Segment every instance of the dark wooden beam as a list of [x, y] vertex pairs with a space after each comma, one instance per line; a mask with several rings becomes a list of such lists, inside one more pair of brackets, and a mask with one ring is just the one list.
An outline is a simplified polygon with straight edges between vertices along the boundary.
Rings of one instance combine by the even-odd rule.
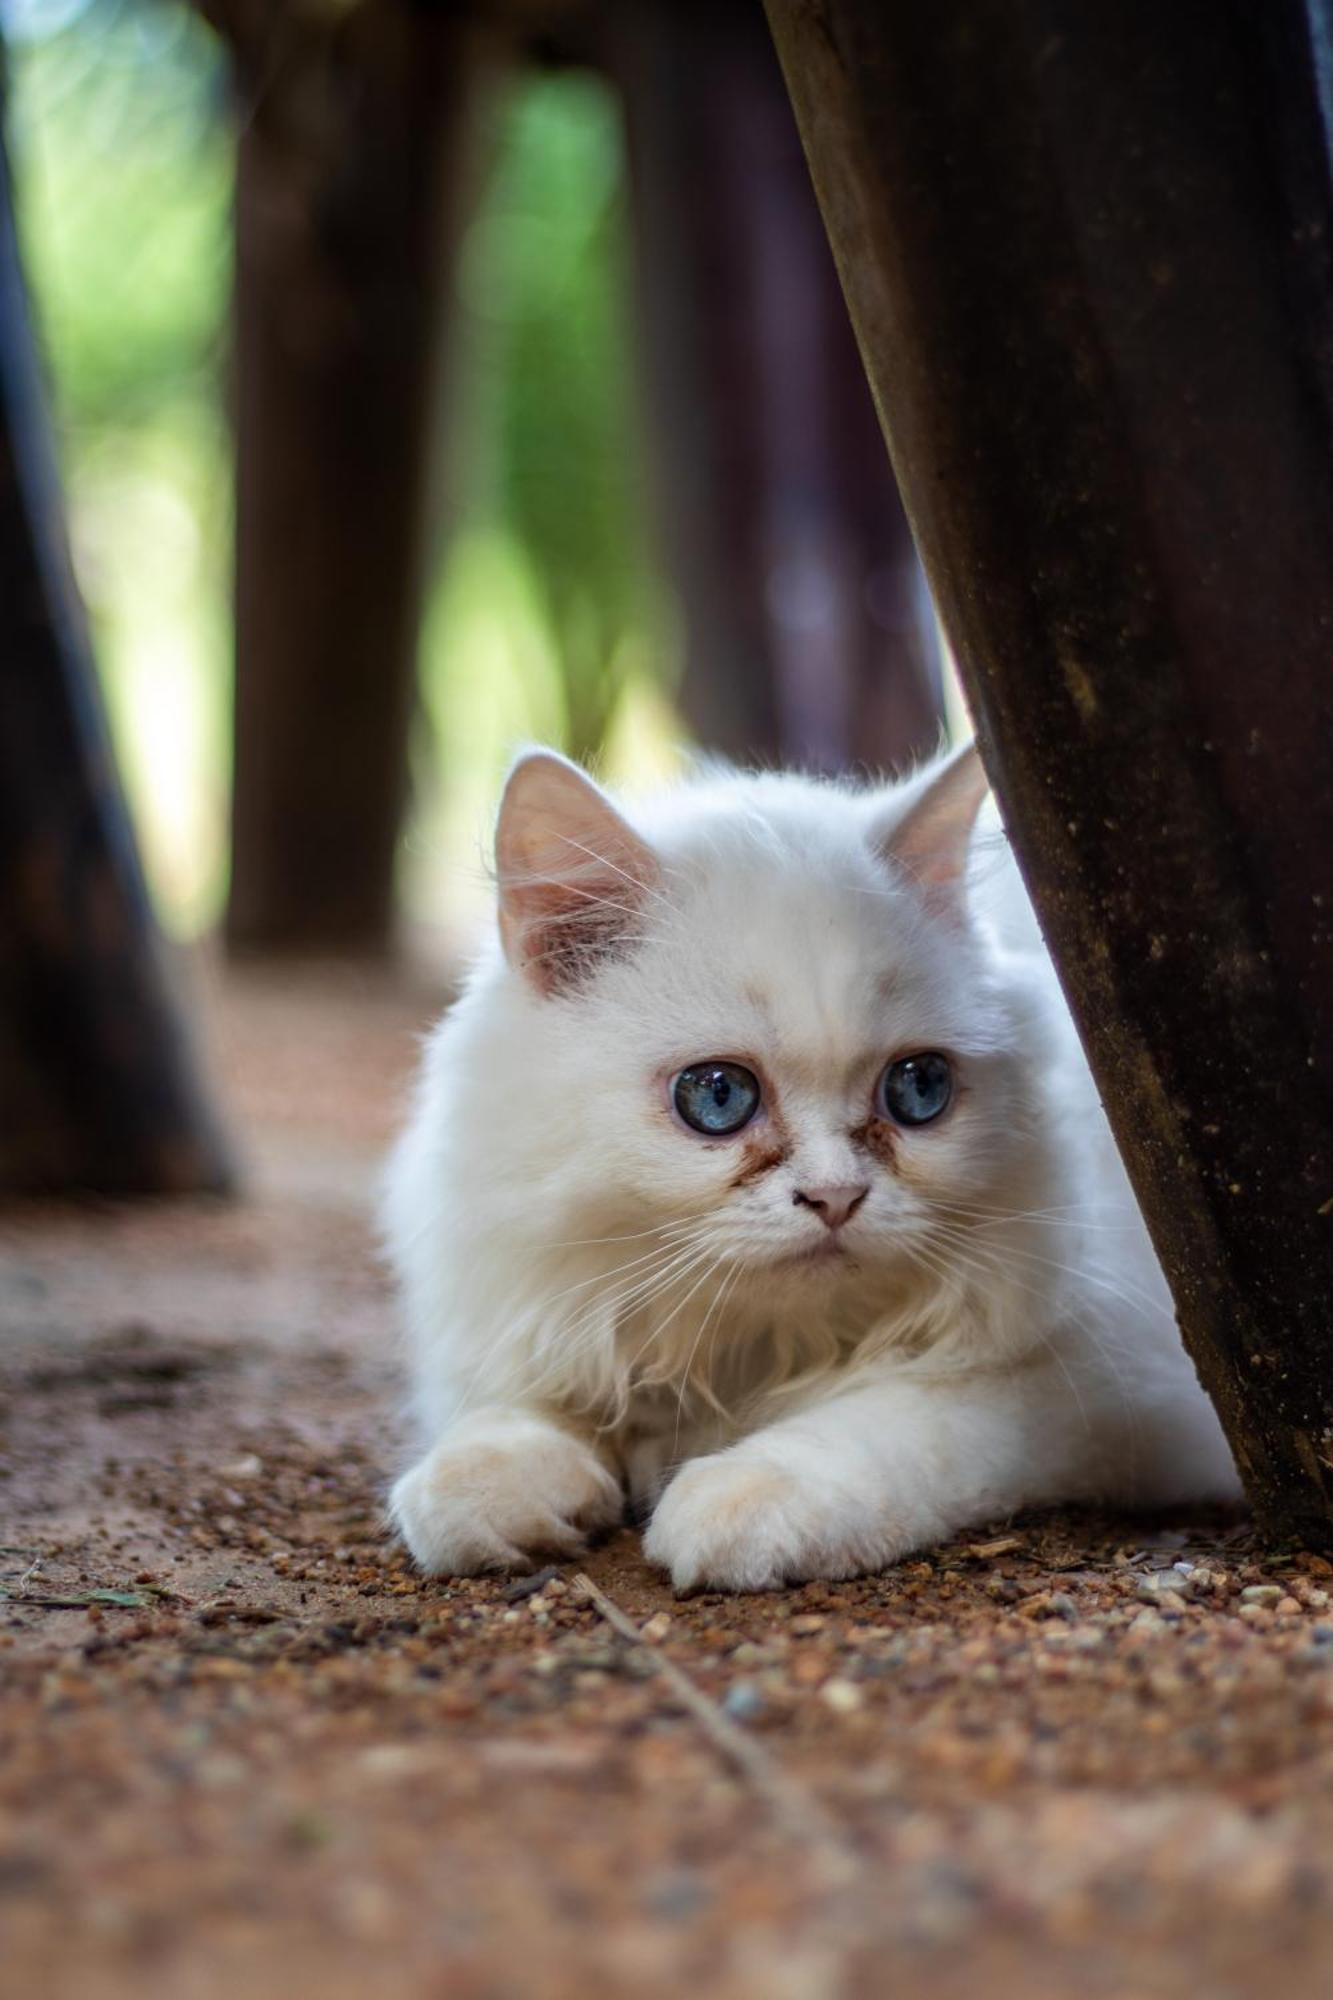
[[1285, 0], [953, 0], [942, 6], [885, 6], [878, 0], [769, 0], [769, 13], [910, 517], [978, 718], [983, 750], [1176, 1299], [1183, 1332], [1269, 1530], [1333, 1541], [1333, 215], [1319, 49], [1329, 47], [1330, 8]]
[[882, 440], [759, 0], [628, 0], [605, 11], [609, 62], [625, 99], [642, 361], [666, 552], [683, 607], [685, 650], [682, 708], [703, 743], [731, 755], [829, 769], [900, 765], [936, 747], [941, 727], [940, 665], [932, 613]]
[[227, 1149], [200, 1086], [180, 1013], [171, 995], [107, 738], [85, 620], [69, 566], [60, 491], [16, 239], [8, 161], [0, 139], [0, 1195], [177, 1193], [224, 1189], [231, 1179]]
[[235, 415], [237, 455], [235, 751], [232, 885], [225, 929], [233, 947], [330, 951], [382, 951], [391, 935], [395, 849], [407, 783], [407, 741], [415, 694], [427, 494], [436, 428], [432, 391], [451, 230], [456, 210], [460, 113], [471, 40], [460, 10], [386, 0], [319, 9], [220, 0], [210, 11], [236, 50], [240, 98], [235, 287]]

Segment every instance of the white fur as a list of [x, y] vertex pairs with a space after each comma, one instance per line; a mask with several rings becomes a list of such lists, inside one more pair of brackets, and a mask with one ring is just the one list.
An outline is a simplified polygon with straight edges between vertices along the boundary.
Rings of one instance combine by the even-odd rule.
[[[682, 1586], [754, 1588], [873, 1570], [920, 1546], [1029, 1504], [1088, 1498], [1147, 1505], [1236, 1492], [1232, 1460], [1176, 1334], [1167, 1294], [1013, 865], [998, 829], [974, 842], [963, 917], [892, 860], [892, 829], [935, 782], [930, 771], [897, 788], [867, 792], [793, 776], [720, 776], [678, 790], [630, 817], [660, 871], [648, 888], [616, 870], [587, 878], [615, 909], [619, 938], [570, 990], [547, 993], [493, 943], [429, 1045], [413, 1112], [391, 1166], [383, 1214], [410, 1342], [425, 1455], [395, 1486], [393, 1516], [418, 1562], [439, 1574], [517, 1565], [620, 1517], [622, 1486], [651, 1515], [644, 1548]], [[732, 1187], [754, 1128], [723, 1141], [701, 1141], [672, 1115], [668, 1081], [684, 1064], [733, 1057], [763, 1074], [791, 1153], [745, 1186]], [[896, 1133], [887, 1163], [871, 1155], [864, 1135], [875, 1082], [891, 1058], [926, 1048], [950, 1055], [961, 1089], [939, 1123]], [[869, 1181], [870, 1194], [842, 1231], [843, 1258], [792, 1263], [828, 1234], [797, 1188]]]

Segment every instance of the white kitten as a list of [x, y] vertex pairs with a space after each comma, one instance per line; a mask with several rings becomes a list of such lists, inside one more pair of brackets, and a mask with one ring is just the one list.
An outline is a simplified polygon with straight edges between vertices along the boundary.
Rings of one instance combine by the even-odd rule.
[[586, 1532], [620, 1520], [626, 1496], [651, 1514], [644, 1547], [680, 1586], [751, 1588], [872, 1570], [936, 1539], [1034, 1503], [1097, 1498], [1139, 1504], [1233, 1495], [1237, 1479], [1219, 1428], [1179, 1342], [1163, 1283], [1003, 838], [971, 843], [986, 784], [970, 749], [889, 790], [863, 791], [793, 776], [725, 776], [683, 788], [628, 820], [577, 768], [544, 751], [522, 758], [510, 776], [498, 823], [499, 939], [430, 1043], [414, 1112], [392, 1163], [384, 1214], [413, 1353], [426, 1454], [395, 1486], [392, 1513], [414, 1556], [430, 1572], [465, 1573], [578, 1550]]

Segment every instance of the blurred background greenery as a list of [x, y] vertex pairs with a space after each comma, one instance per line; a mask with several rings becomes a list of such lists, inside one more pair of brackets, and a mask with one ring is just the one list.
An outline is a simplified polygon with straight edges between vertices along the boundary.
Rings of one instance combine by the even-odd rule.
[[[233, 148], [226, 68], [217, 40], [181, 0], [0, 0], [10, 73], [9, 127], [27, 272], [52, 383], [77, 573], [90, 610], [111, 724], [160, 913], [176, 935], [195, 936], [218, 919], [226, 889], [229, 742], [231, 466], [225, 411]], [[442, 419], [452, 443], [421, 647], [421, 719], [414, 760], [416, 806], [403, 852], [402, 893], [410, 916], [451, 934], [467, 922], [484, 890], [479, 845], [499, 773], [516, 739], [539, 737], [600, 758], [609, 775], [632, 784], [672, 767], [681, 732], [669, 699], [677, 658], [671, 602], [653, 558], [636, 421], [628, 317], [625, 160], [617, 103], [608, 87], [581, 71], [515, 77], [488, 106], [488, 185], [458, 263], [455, 340]]]

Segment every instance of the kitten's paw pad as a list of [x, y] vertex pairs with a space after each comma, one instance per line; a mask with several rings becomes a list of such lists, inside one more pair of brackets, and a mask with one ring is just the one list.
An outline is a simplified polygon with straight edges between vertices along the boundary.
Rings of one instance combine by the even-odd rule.
[[662, 1497], [643, 1541], [647, 1559], [669, 1570], [677, 1591], [705, 1588], [756, 1591], [804, 1579], [852, 1574], [858, 1565], [826, 1545], [817, 1530], [808, 1494], [794, 1476], [772, 1461], [727, 1454], [689, 1464], [677, 1474]]
[[587, 1533], [620, 1520], [624, 1501], [619, 1484], [595, 1454], [577, 1440], [535, 1420], [458, 1433], [446, 1439], [397, 1482], [390, 1501], [393, 1520], [415, 1561], [430, 1575], [470, 1575], [489, 1570], [525, 1569], [537, 1555], [571, 1557], [582, 1551]]

